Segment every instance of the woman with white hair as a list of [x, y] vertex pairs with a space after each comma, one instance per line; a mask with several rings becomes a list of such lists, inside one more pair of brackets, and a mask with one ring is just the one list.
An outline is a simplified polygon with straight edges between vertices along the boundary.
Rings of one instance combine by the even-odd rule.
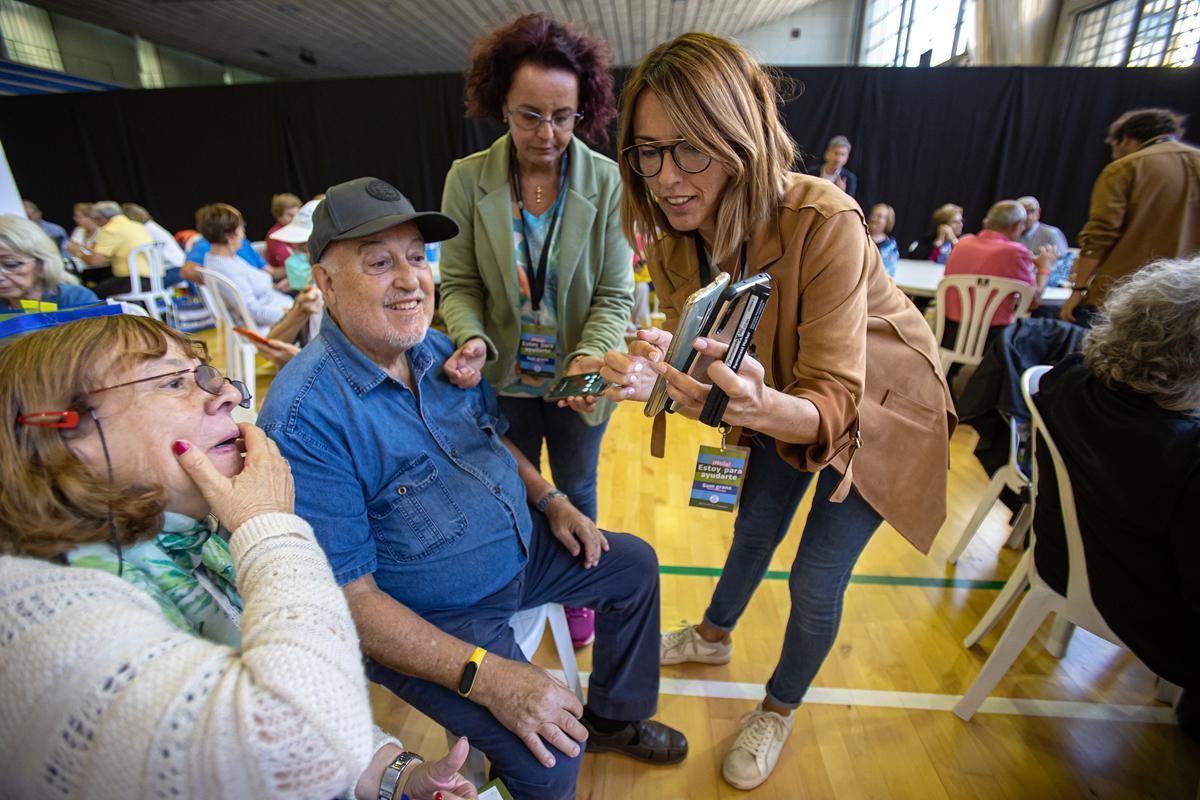
[[[1200, 517], [1200, 256], [1189, 260], [1163, 260], [1143, 268], [1111, 288], [1080, 353], [1069, 356], [1043, 377], [1035, 402], [1070, 474], [1087, 563], [1090, 588], [1096, 607], [1116, 634], [1156, 674], [1194, 693], [1200, 682], [1200, 549], [1197, 522]], [[1053, 589], [1066, 592], [1068, 560], [1055, 472], [1045, 448], [1038, 448], [1039, 477], [1034, 525], [1038, 538], [1035, 554], [1037, 571]], [[1199, 729], [1187, 700], [1179, 705], [1180, 725], [1194, 737]]]
[[0, 307], [7, 306], [20, 309], [22, 300], [38, 301], [64, 307], [84, 305], [98, 302], [97, 296], [90, 290], [79, 285], [77, 278], [66, 272], [60, 250], [38, 225], [30, 220], [16, 215], [0, 215]]

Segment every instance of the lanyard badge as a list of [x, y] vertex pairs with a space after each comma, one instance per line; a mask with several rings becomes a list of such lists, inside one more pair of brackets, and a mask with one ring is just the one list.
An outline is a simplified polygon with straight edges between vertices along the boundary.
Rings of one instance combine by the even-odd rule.
[[690, 495], [689, 506], [733, 512], [737, 508], [749, 458], [749, 448], [741, 446], [726, 446], [727, 427], [722, 427], [722, 438], [720, 447], [702, 445], [699, 450], [693, 483]]

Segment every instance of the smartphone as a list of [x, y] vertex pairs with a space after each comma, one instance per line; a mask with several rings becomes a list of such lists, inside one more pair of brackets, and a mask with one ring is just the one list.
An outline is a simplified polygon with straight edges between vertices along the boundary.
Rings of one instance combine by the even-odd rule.
[[598, 372], [594, 372], [563, 377], [554, 384], [545, 395], [545, 399], [552, 400], [564, 399], [577, 396], [591, 396], [600, 395], [611, 386]]
[[234, 332], [259, 344], [271, 346], [271, 344], [269, 340], [256, 332], [243, 327], [233, 327]]
[[[687, 371], [697, 354], [693, 346], [694, 339], [707, 329], [715, 307], [729, 283], [729, 274], [720, 272], [711, 283], [692, 293], [686, 300], [670, 344], [664, 358], [664, 362], [680, 371]], [[664, 377], [658, 376], [644, 409], [645, 416], [652, 417], [665, 410], [670, 411], [670, 399], [667, 393], [667, 384]]]
[[[732, 370], [736, 372], [752, 342], [756, 330], [771, 294], [771, 277], [766, 273], [760, 273], [730, 286], [724, 294], [722, 303], [714, 317], [716, 321], [707, 337], [727, 344], [727, 350], [722, 360]], [[700, 422], [713, 427], [720, 427], [729, 398], [720, 387], [713, 385], [700, 414]], [[701, 374], [692, 376], [705, 382], [709, 381], [706, 363]], [[708, 363], [715, 359], [708, 357]]]

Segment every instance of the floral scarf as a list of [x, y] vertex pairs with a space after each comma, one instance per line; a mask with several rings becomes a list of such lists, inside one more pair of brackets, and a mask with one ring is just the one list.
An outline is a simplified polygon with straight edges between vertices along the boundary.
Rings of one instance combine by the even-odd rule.
[[[239, 630], [242, 601], [237, 591], [235, 571], [226, 541], [211, 527], [183, 515], [167, 512], [163, 531], [153, 539], [123, 549], [124, 569], [121, 577], [154, 598], [169, 621], [180, 629], [212, 641], [237, 647], [240, 641]], [[117, 552], [110, 543], [97, 543], [77, 547], [65, 556], [70, 566], [98, 569], [117, 575], [119, 563]]]

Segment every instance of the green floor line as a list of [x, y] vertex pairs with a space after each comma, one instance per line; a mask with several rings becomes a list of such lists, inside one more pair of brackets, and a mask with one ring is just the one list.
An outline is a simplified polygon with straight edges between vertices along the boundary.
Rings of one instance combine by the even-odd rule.
[[[959, 588], [996, 591], [1002, 589], [1006, 581], [946, 578], [855, 574], [851, 576], [850, 583], [855, 584], [903, 586], [938, 588]], [[660, 574], [668, 575], [719, 577], [723, 571], [719, 568], [664, 565], [660, 565]], [[784, 571], [767, 571], [766, 578], [770, 580], [787, 580], [789, 573]]]

